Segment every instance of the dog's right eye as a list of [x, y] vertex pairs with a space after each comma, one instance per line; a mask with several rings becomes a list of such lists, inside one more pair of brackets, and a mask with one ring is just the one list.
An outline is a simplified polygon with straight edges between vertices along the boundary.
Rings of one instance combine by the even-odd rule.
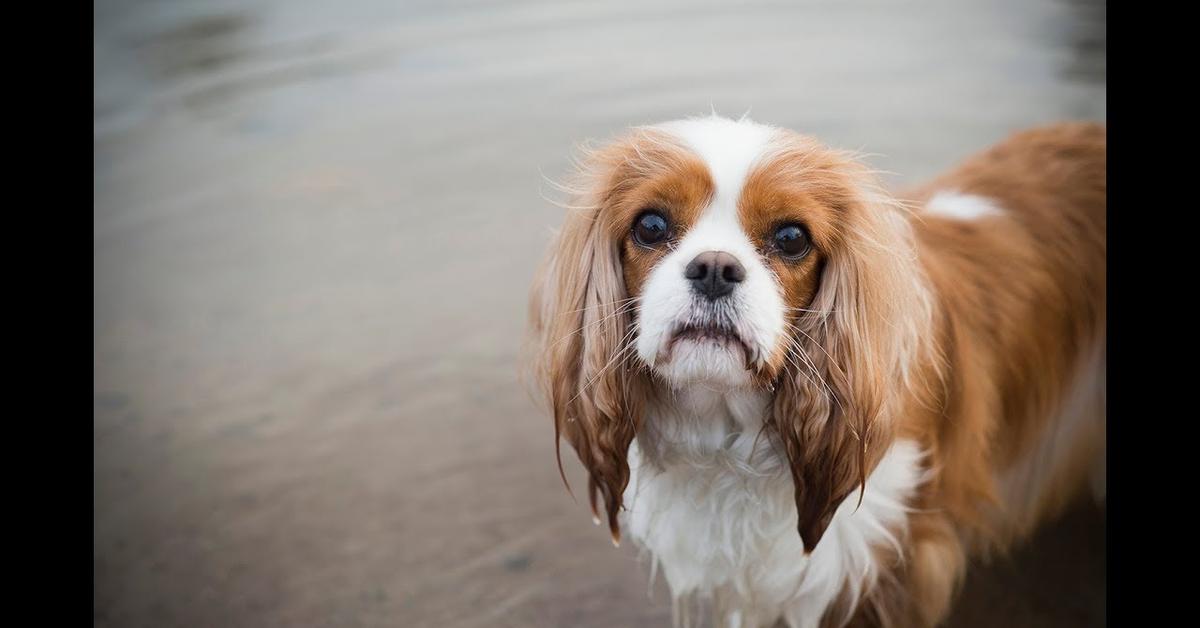
[[661, 243], [667, 238], [669, 225], [665, 217], [657, 211], [646, 211], [639, 215], [634, 224], [633, 231], [633, 237], [638, 244], [648, 247], [652, 247]]

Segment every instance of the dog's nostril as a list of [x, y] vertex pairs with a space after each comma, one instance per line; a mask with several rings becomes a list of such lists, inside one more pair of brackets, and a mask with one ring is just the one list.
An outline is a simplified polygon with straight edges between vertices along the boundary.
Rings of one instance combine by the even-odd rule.
[[745, 278], [745, 270], [743, 266], [734, 259], [733, 263], [722, 268], [722, 275], [726, 281], [734, 283], [742, 282]]
[[696, 256], [685, 268], [685, 278], [691, 281], [693, 290], [709, 299], [714, 299], [728, 295], [732, 292], [736, 284], [744, 281], [746, 274], [745, 269], [733, 255], [722, 251], [707, 251]]

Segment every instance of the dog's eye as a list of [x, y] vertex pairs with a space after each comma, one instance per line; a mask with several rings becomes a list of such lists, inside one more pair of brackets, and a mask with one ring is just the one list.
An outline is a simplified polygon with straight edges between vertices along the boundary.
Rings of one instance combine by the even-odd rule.
[[656, 211], [646, 211], [639, 215], [634, 224], [633, 235], [638, 244], [649, 247], [662, 243], [666, 239], [668, 232], [668, 222], [662, 214]]
[[782, 256], [791, 259], [799, 259], [808, 253], [810, 246], [808, 235], [802, 227], [796, 224], [787, 224], [778, 228], [774, 235], [775, 246]]

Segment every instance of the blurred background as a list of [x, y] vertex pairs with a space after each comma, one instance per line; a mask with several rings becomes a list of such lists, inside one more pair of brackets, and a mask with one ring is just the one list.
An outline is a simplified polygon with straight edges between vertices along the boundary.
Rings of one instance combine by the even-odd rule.
[[[551, 423], [518, 382], [516, 367], [529, 280], [562, 211], [550, 203], [575, 143], [609, 137], [628, 126], [716, 111], [806, 131], [835, 146], [866, 151], [895, 187], [918, 182], [1021, 127], [1066, 119], [1106, 119], [1105, 4], [1090, 0], [840, 0], [730, 4], [680, 1], [96, 0], [94, 8], [94, 620], [96, 626], [658, 626], [670, 623], [670, 606], [662, 579], [652, 588], [633, 548], [613, 549], [605, 531], [592, 526], [586, 504], [572, 502], [556, 474]], [[950, 624], [957, 626], [1092, 626], [1105, 624], [1105, 513], [1084, 504], [1019, 552], [972, 571]], [[584, 484], [572, 452], [563, 450], [574, 487]]]

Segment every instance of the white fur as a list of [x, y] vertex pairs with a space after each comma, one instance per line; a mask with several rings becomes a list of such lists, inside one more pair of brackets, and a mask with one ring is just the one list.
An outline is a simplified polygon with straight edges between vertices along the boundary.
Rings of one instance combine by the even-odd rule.
[[683, 274], [687, 264], [699, 254], [710, 250], [723, 251], [736, 257], [746, 270], [746, 278], [719, 307], [754, 353], [751, 358], [761, 366], [778, 343], [785, 327], [783, 296], [775, 280], [739, 223], [737, 205], [743, 181], [776, 132], [774, 128], [747, 121], [737, 121], [715, 117], [676, 121], [655, 127], [681, 138], [707, 165], [716, 187], [713, 200], [675, 248], [652, 270], [644, 288], [639, 310], [637, 350], [640, 358], [676, 386], [703, 380], [712, 385], [741, 386], [750, 380], [740, 351], [708, 342], [682, 341], [677, 344], [669, 361], [660, 359], [678, 325], [695, 321], [701, 305]]
[[976, 220], [982, 218], [1002, 214], [1001, 209], [991, 200], [981, 196], [965, 194], [950, 190], [937, 192], [927, 203], [925, 209], [927, 213], [958, 220]]
[[874, 549], [884, 544], [898, 545], [906, 530], [908, 500], [923, 479], [920, 451], [912, 441], [897, 441], [868, 479], [861, 506], [856, 510], [859, 495], [855, 491], [842, 502], [820, 544], [807, 558], [798, 532], [791, 474], [765, 436], [756, 440], [769, 397], [763, 393], [722, 394], [698, 388], [681, 393], [665, 407], [654, 408], [646, 423], [655, 430], [635, 441], [630, 453], [632, 478], [625, 494], [625, 526], [634, 542], [649, 553], [656, 570], [661, 569], [669, 585], [678, 616], [691, 602], [711, 603], [719, 626], [737, 627], [769, 626], [781, 619], [793, 627], [816, 626], [845, 586], [855, 600], [878, 575]]

